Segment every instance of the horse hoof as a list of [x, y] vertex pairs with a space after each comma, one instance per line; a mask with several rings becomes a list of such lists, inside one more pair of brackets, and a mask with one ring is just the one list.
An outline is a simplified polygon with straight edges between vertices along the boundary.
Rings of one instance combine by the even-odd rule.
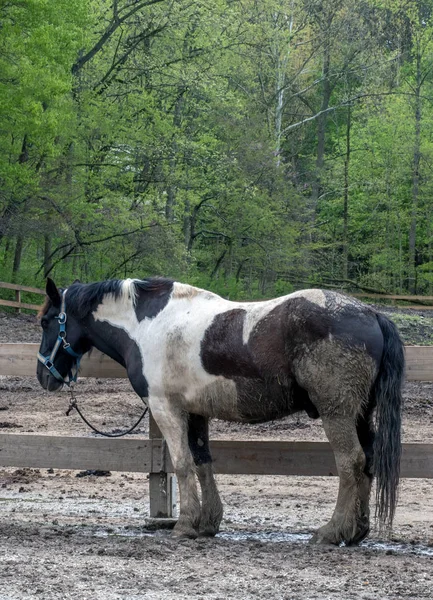
[[330, 529], [325, 527], [322, 527], [315, 532], [309, 541], [310, 544], [319, 545], [338, 546], [341, 541], [339, 537], [337, 537], [335, 530]]
[[191, 527], [178, 527], [180, 528], [175, 527], [172, 532], [171, 536], [177, 539], [196, 539], [198, 536], [198, 531]]
[[350, 538], [347, 531], [346, 535], [338, 528], [326, 526], [320, 528], [314, 533], [309, 542], [312, 544], [328, 545], [339, 546], [343, 541], [346, 546], [354, 546], [359, 544], [368, 534], [370, 530], [369, 523], [366, 522], [356, 530], [356, 531]]
[[213, 528], [206, 528], [199, 531], [199, 537], [215, 537], [215, 536], [218, 532], [219, 531]]
[[358, 531], [356, 535], [353, 538], [353, 539], [346, 542], [346, 546], [350, 546], [359, 545], [366, 537], [369, 533], [370, 532], [370, 528], [371, 527], [367, 526]]
[[334, 547], [339, 545], [339, 542], [333, 541], [323, 536], [320, 536], [316, 534], [313, 534], [309, 541], [309, 544], [313, 545], [330, 546]]

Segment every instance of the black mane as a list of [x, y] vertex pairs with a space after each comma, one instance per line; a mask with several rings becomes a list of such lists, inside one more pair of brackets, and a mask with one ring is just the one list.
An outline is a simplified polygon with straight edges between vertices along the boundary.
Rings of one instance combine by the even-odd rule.
[[169, 278], [159, 277], [150, 277], [142, 280], [138, 280], [134, 283], [138, 289], [148, 292], [161, 292], [171, 290], [174, 280]]
[[[122, 285], [124, 280], [114, 279], [88, 284], [77, 283], [73, 283], [68, 289], [66, 297], [66, 312], [79, 318], [83, 318], [96, 309], [106, 295], [111, 294], [116, 299], [120, 297], [122, 293]], [[173, 280], [160, 277], [153, 277], [134, 281], [134, 284], [137, 292], [141, 291], [152, 294], [170, 293], [173, 285]]]

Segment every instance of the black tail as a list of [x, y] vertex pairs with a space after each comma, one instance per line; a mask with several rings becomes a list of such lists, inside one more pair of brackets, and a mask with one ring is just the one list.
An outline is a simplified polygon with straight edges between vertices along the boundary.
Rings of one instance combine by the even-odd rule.
[[376, 514], [381, 524], [385, 524], [391, 527], [395, 511], [400, 471], [401, 441], [402, 381], [403, 383], [405, 361], [404, 354], [404, 347], [396, 326], [391, 321], [377, 312], [377, 319], [384, 338], [384, 345], [380, 368], [374, 387], [374, 393], [376, 400], [376, 433], [374, 445], [374, 459], [373, 466], [376, 479]]

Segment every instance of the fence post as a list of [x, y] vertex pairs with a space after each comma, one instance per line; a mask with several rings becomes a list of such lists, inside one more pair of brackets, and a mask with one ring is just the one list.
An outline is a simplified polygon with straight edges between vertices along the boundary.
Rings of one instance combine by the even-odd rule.
[[[149, 491], [150, 513], [150, 518], [157, 518], [155, 519], [165, 518], [174, 519], [177, 503], [177, 493], [176, 495], [177, 483], [175, 474], [162, 472], [149, 474]], [[162, 434], [149, 409], [149, 439], [162, 439]]]
[[[20, 303], [21, 303], [21, 290], [17, 289], [16, 291], [15, 289], [15, 300]], [[19, 307], [15, 309], [17, 313], [21, 313], [21, 308]]]

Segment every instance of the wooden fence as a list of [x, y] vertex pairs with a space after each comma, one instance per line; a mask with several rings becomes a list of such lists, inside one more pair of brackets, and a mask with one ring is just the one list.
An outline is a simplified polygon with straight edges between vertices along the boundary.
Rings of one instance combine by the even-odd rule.
[[41, 289], [32, 287], [26, 286], [3, 282], [0, 282], [0, 289], [15, 290], [15, 301], [9, 300], [0, 299], [0, 306], [4, 306], [16, 308], [17, 312], [19, 312], [23, 309], [35, 310], [39, 310], [40, 305], [24, 302], [22, 302], [21, 296], [22, 292], [37, 294], [45, 296], [45, 291]]
[[383, 294], [363, 292], [347, 292], [348, 295], [358, 298], [368, 300], [374, 300], [381, 299], [390, 301], [393, 306], [398, 306], [396, 302], [410, 302], [413, 304], [407, 304], [399, 308], [408, 308], [418, 310], [433, 310], [433, 306], [424, 303], [433, 303], [433, 296], [398, 295]]
[[[389, 300], [394, 306], [398, 301], [411, 302], [412, 304], [404, 306], [404, 308], [411, 308], [417, 310], [433, 310], [433, 305], [422, 304], [425, 302], [433, 302], [433, 296], [397, 295], [362, 292], [343, 292], [354, 297], [375, 300], [380, 299]], [[0, 299], [0, 306], [6, 306], [16, 308], [18, 313], [22, 309], [39, 310], [39, 305], [22, 302], [21, 297], [22, 292], [37, 294], [45, 296], [45, 291], [41, 289], [27, 286], [3, 282], [0, 282], [0, 289], [15, 290], [15, 301]]]
[[[16, 467], [79, 469], [94, 469], [150, 473], [150, 517], [173, 517], [176, 501], [176, 485], [169, 453], [154, 420], [150, 416], [149, 439], [126, 438], [116, 439], [20, 434], [0, 434], [0, 466]], [[248, 441], [228, 440], [218, 440], [211, 443], [215, 472], [230, 474], [259, 474], [317, 476], [332, 476], [337, 474], [333, 453], [327, 442]], [[38, 344], [0, 344], [0, 375], [25, 376], [35, 373]], [[403, 477], [418, 478], [433, 478], [433, 444], [413, 443], [403, 445], [401, 472]], [[406, 346], [407, 379], [413, 381], [433, 381], [433, 347]], [[104, 354], [94, 350], [91, 355], [83, 358], [81, 376], [104, 378], [126, 378], [126, 370]]]
[[[35, 374], [36, 368], [36, 360], [39, 344], [31, 343], [0, 343], [0, 375], [19, 376], [31, 376]], [[433, 381], [433, 346], [405, 346], [406, 358], [406, 378], [410, 381]], [[84, 356], [80, 366], [80, 377], [113, 378], [127, 378], [125, 369], [106, 355], [94, 349], [91, 354]]]

